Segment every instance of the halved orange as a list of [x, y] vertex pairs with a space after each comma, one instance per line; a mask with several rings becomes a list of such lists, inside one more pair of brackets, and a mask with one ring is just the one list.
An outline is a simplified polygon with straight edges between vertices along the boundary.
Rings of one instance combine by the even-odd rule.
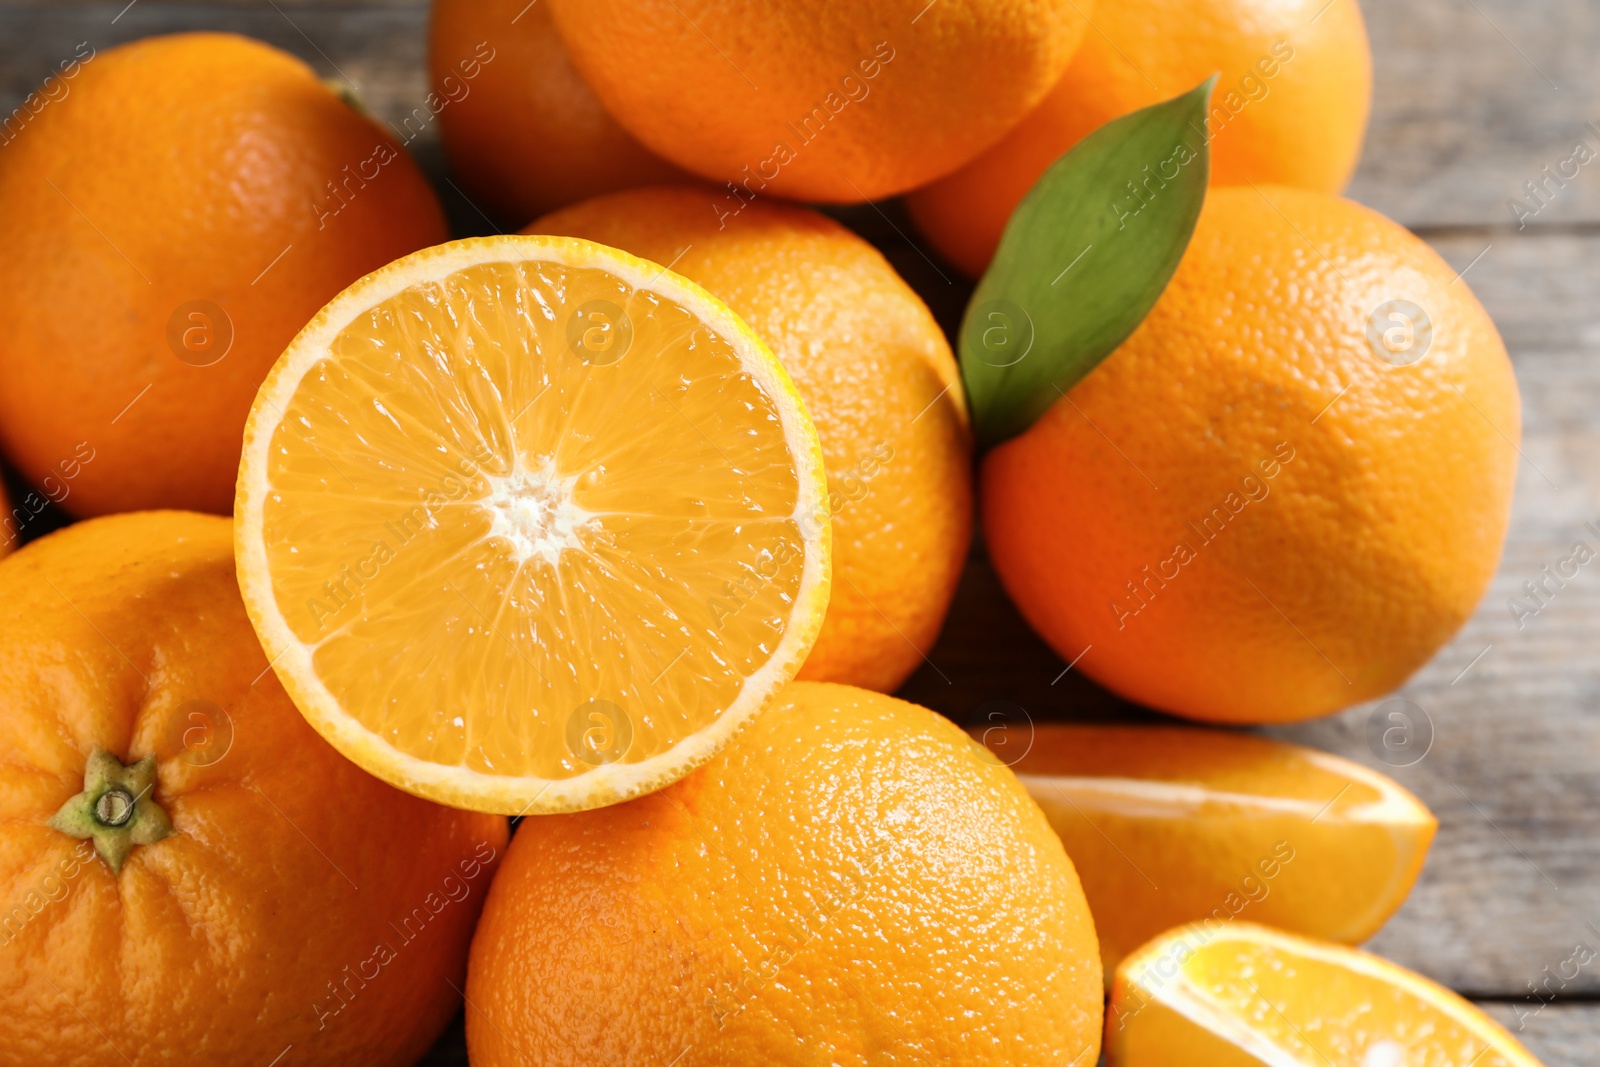
[[359, 281], [331, 302], [294, 341], [262, 385], [247, 425], [236, 500], [236, 548], [243, 597], [275, 670], [307, 719], [350, 759], [399, 788], [462, 808], [517, 814], [583, 809], [626, 799], [671, 782], [711, 756], [796, 673], [820, 627], [829, 581], [829, 525], [822, 459], [815, 431], [787, 375], [759, 339], [715, 297], [668, 270], [607, 247], [575, 239], [519, 236], [457, 241], [408, 256]]
[[1167, 932], [1126, 959], [1116, 972], [1106, 1023], [1105, 1053], [1109, 1067], [1329, 1067], [1539, 1067], [1538, 1061], [1500, 1025], [1454, 992], [1378, 956], [1336, 944], [1309, 939], [1249, 923], [1219, 924], [1197, 923]]
[[1041, 725], [990, 729], [982, 737], [997, 757], [1010, 763], [1055, 828], [1078, 872], [1095, 919], [1107, 978], [1125, 955], [1165, 929], [1210, 917], [1221, 922], [1242, 918], [1348, 944], [1358, 944], [1372, 936], [1405, 899], [1420, 872], [1438, 823], [1429, 810], [1397, 782], [1356, 763], [1315, 749], [1226, 730], [1176, 727]]

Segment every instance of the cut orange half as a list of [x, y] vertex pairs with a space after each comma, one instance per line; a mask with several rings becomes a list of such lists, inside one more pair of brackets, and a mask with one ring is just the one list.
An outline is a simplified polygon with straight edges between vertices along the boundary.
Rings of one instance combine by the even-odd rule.
[[797, 672], [822, 623], [829, 580], [829, 527], [823, 465], [815, 431], [788, 376], [758, 337], [715, 297], [670, 271], [611, 248], [575, 239], [519, 236], [458, 241], [408, 256], [359, 281], [329, 304], [294, 341], [261, 386], [246, 428], [236, 504], [236, 550], [243, 597], [276, 672], [309, 722], [352, 761], [404, 790], [463, 808], [517, 814], [577, 810], [619, 801], [670, 783], [710, 757]]
[[1438, 823], [1430, 811], [1398, 782], [1358, 764], [1315, 749], [1228, 730], [1175, 727], [1042, 725], [990, 729], [981, 736], [997, 758], [1007, 761], [1042, 808], [1078, 871], [1097, 926], [1107, 979], [1124, 956], [1163, 930], [1197, 920], [1249, 920], [1351, 945], [1369, 939], [1405, 900], [1422, 867]]
[[1452, 991], [1375, 955], [1246, 923], [1223, 926], [1201, 923], [1172, 930], [1142, 947], [1117, 969], [1107, 1016], [1105, 1049], [1108, 1067], [1331, 1067], [1539, 1067], [1539, 1062], [1499, 1024]]

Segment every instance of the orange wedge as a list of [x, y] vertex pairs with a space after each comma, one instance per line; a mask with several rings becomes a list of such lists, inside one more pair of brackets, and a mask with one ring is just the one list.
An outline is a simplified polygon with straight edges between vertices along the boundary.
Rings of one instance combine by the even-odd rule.
[[718, 751], [796, 673], [819, 629], [829, 589], [829, 531], [823, 464], [815, 431], [782, 367], [743, 322], [706, 291], [658, 266], [604, 246], [568, 238], [502, 237], [453, 242], [400, 259], [345, 290], [308, 325], [269, 373], [248, 419], [236, 501], [236, 550], [245, 602], [275, 670], [309, 722], [352, 761], [404, 790], [463, 808], [518, 814], [584, 809], [622, 800], [672, 782]]
[[1243, 918], [1351, 945], [1371, 937], [1405, 899], [1419, 873], [1438, 823], [1428, 809], [1396, 782], [1351, 761], [1305, 747], [1232, 731], [1171, 727], [1041, 725], [990, 729], [981, 738], [998, 758], [1009, 763], [1045, 812], [1078, 870], [1097, 927], [1107, 976], [1125, 955], [1164, 929], [1205, 918], [1225, 922]]
[[1251, 924], [1198, 923], [1170, 931], [1139, 949], [1117, 968], [1107, 1017], [1105, 1050], [1108, 1067], [1247, 1067], [1538, 1067], [1538, 1062], [1503, 1028], [1470, 1003], [1444, 987], [1372, 954]]

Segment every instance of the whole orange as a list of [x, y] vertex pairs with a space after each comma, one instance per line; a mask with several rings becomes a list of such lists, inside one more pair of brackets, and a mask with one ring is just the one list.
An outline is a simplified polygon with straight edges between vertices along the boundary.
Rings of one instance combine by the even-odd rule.
[[854, 202], [891, 196], [950, 172], [993, 143], [1032, 108], [1059, 78], [1084, 34], [1083, 4], [1068, 0], [861, 0], [844, 6], [817, 0], [551, 0], [555, 22], [574, 63], [611, 113], [644, 144], [687, 169], [728, 186], [726, 209], [766, 192], [808, 200]]
[[32, 544], [0, 565], [0, 735], [8, 766], [0, 781], [0, 1059], [9, 1064], [104, 1065], [270, 1064], [292, 1046], [288, 1063], [404, 1065], [416, 1062], [457, 1010], [471, 931], [508, 834], [504, 818], [457, 811], [412, 798], [372, 778], [341, 757], [306, 724], [277, 682], [246, 617], [234, 577], [231, 524], [223, 518], [175, 512], [120, 515], [79, 524]]
[[551, 21], [548, 5], [520, 0], [438, 0], [432, 8], [429, 59], [440, 129], [452, 168], [470, 198], [486, 212], [520, 226], [537, 215], [588, 196], [683, 177], [682, 171], [649, 152], [612, 119], [573, 67]]
[[1022, 613], [1058, 653], [1107, 686], [1134, 700], [1197, 719], [1278, 723], [1320, 715], [1391, 691], [1435, 653], [1472, 612], [1496, 567], [1508, 522], [1520, 440], [1519, 392], [1501, 338], [1463, 280], [1419, 238], [1366, 208], [1327, 194], [1280, 187], [1212, 189], [1185, 257], [1148, 318], [1124, 344], [1023, 434], [992, 450], [983, 463], [980, 489], [985, 537], [996, 568]]
[[28, 478], [39, 484], [74, 455], [92, 450], [64, 506], [80, 516], [164, 505], [225, 513], [230, 509], [245, 417], [266, 370], [307, 320], [348, 283], [404, 253], [445, 239], [444, 223], [436, 199], [412, 161], [377, 124], [352, 109], [298, 60], [252, 40], [223, 34], [185, 34], [147, 39], [86, 57], [64, 96], [43, 108], [0, 155], [0, 445]]
[[[537, 220], [528, 231], [588, 238], [667, 265], [719, 296], [765, 340], [794, 381], [818, 430], [829, 480], [833, 546], [833, 585], [825, 623], [799, 677], [891, 691], [918, 667], [939, 633], [966, 557], [971, 531], [970, 436], [959, 374], [947, 342], [925, 305], [875, 249], [841, 225], [811, 210], [761, 200], [719, 220], [717, 190], [700, 186], [632, 190], [590, 200]], [[729, 605], [748, 602], [752, 577], [728, 586]]]
[[674, 1063], [681, 1067], [764, 1064], [1093, 1064], [1099, 1051], [1102, 995], [1094, 929], [1070, 859], [1014, 775], [940, 717], [915, 705], [845, 686], [795, 682], [782, 699], [701, 770], [653, 795], [580, 814], [536, 817], [522, 823], [484, 909], [469, 963], [467, 1040], [475, 1067], [539, 1063]]
[[1106, 122], [1190, 90], [1215, 73], [1219, 75], [1208, 120], [1213, 185], [1280, 183], [1334, 193], [1343, 190], [1359, 159], [1372, 92], [1371, 55], [1358, 0], [1127, 0], [1095, 7], [1093, 27], [1059, 83], [1033, 111], [992, 148], [952, 174], [910, 195], [907, 206], [921, 230], [944, 256], [973, 278], [984, 273], [1013, 209], [1052, 162]]

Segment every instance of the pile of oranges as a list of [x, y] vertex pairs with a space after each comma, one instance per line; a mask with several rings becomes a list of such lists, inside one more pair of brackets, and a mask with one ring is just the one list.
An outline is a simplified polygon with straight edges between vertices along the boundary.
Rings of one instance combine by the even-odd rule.
[[[1394, 690], [1452, 637], [1483, 595], [1507, 529], [1520, 428], [1517, 388], [1500, 336], [1465, 284], [1413, 234], [1338, 195], [1359, 162], [1372, 64], [1357, 0], [867, 0], [844, 9], [815, 0], [434, 0], [430, 97], [456, 186], [500, 235], [450, 241], [441, 205], [405, 142], [295, 58], [236, 35], [183, 33], [75, 56], [0, 148], [0, 445], [16, 476], [0, 571], [0, 1064], [413, 1064], [461, 1010], [472, 1064], [1096, 1064], [1534, 1064], [1510, 1036], [1454, 993], [1358, 949], [1405, 900], [1437, 827], [1426, 807], [1384, 775], [1312, 750], [1214, 727], [1314, 718]], [[816, 205], [903, 201], [920, 245], [975, 282], [993, 268], [1059, 283], [1077, 263], [1016, 263], [1018, 204], [1091, 214], [1163, 196], [1183, 180], [1205, 201], [1189, 228], [1132, 235], [1175, 250], [1151, 311], [1032, 408], [1043, 414], [995, 440], [996, 412], [920, 297], [875, 248]], [[942, 630], [977, 522], [1007, 593], [1062, 659], [1125, 697], [1207, 726], [959, 728], [894, 696]], [[1083, 202], [1051, 203], [1057, 178], [1214, 74], [1196, 170], [1137, 181], [1091, 176]], [[1031, 373], [1058, 343], [1043, 326], [1013, 362]], [[38, 538], [47, 503], [83, 521]], [[1119, 310], [1064, 304], [1091, 324]]]

